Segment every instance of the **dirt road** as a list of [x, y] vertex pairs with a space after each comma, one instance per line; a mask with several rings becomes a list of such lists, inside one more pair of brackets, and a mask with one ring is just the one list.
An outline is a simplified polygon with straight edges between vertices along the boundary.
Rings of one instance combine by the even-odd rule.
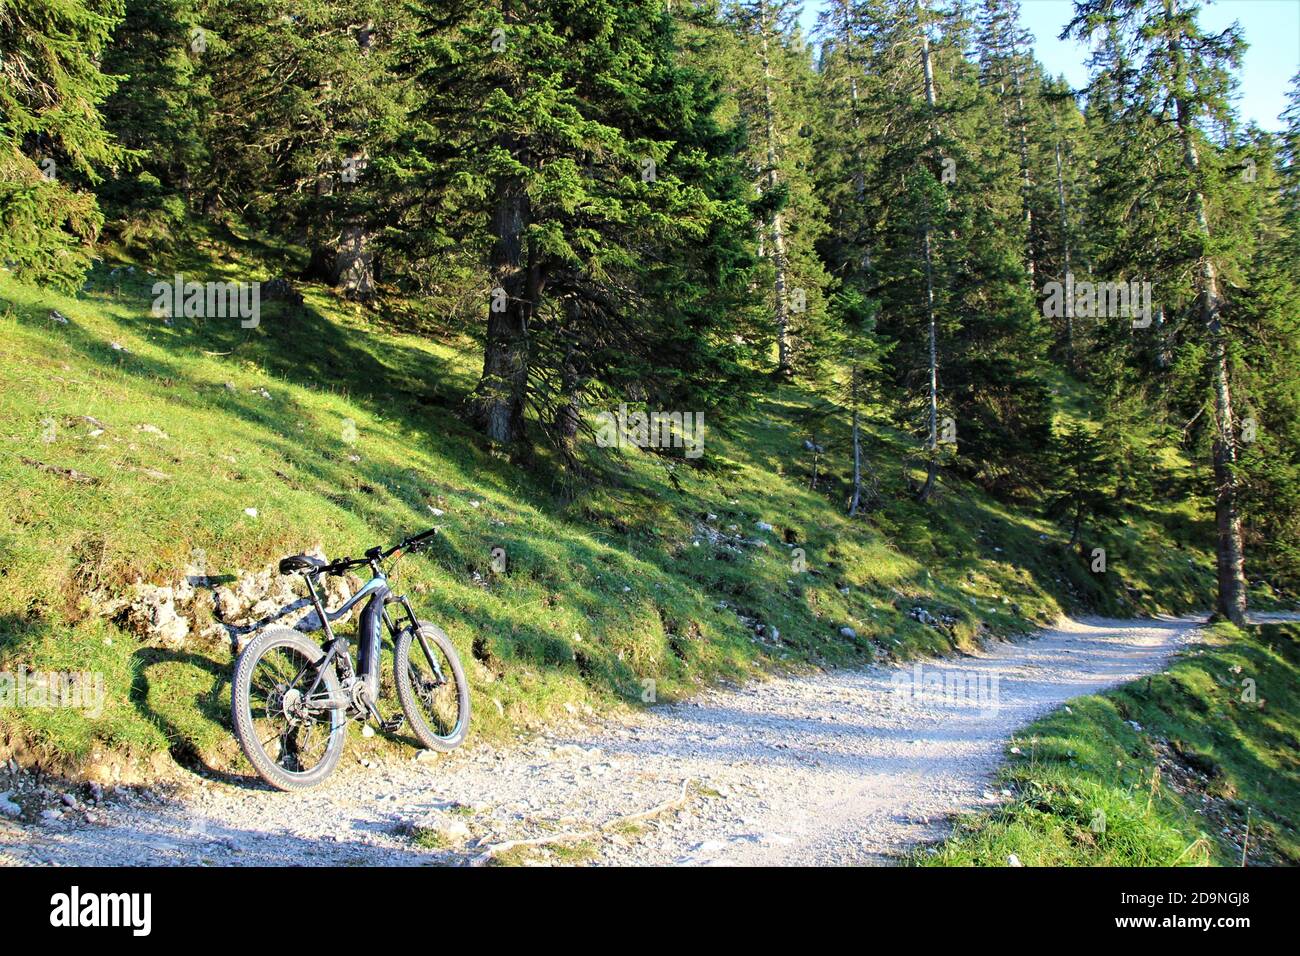
[[502, 749], [478, 747], [454, 756], [362, 767], [350, 753], [327, 784], [307, 794], [277, 794], [249, 781], [199, 779], [167, 801], [118, 790], [89, 813], [72, 808], [62, 819], [0, 828], [0, 851], [16, 862], [71, 865], [429, 864], [466, 862], [502, 841], [573, 835], [544, 852], [531, 849], [524, 856], [545, 861], [608, 864], [767, 864], [830, 865], [886, 862], [919, 841], [943, 835], [947, 814], [996, 803], [1002, 796], [989, 788], [1007, 741], [1019, 728], [1069, 699], [1160, 670], [1203, 619], [1070, 620], [1034, 639], [993, 645], [978, 656], [779, 679], [707, 692], [691, 702], [658, 708], [572, 734], [554, 734]]

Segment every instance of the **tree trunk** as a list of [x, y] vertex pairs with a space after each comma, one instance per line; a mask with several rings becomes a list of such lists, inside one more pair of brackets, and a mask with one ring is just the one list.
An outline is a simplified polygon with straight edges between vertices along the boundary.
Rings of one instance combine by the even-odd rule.
[[[854, 132], [859, 133], [861, 124], [859, 109], [859, 97], [857, 74], [858, 65], [854, 55], [850, 0], [841, 0], [841, 15], [843, 19], [841, 40], [844, 50], [844, 55], [849, 71], [849, 97], [850, 115]], [[865, 176], [860, 159], [855, 150], [853, 179], [854, 185], [854, 193], [859, 203], [865, 202]], [[858, 146], [856, 138], [853, 145]]]
[[1023, 87], [1017, 60], [1018, 51], [1013, 44], [1012, 51], [1012, 76], [1016, 102], [1017, 114], [1016, 119], [1018, 132], [1025, 221], [1026, 221], [1027, 269], [1033, 288], [1033, 279], [1037, 271], [1034, 255], [1032, 198], [1033, 182], [1030, 164]]
[[923, 242], [926, 285], [926, 308], [928, 324], [928, 363], [929, 367], [928, 428], [927, 450], [929, 454], [926, 480], [918, 495], [918, 500], [924, 504], [932, 494], [937, 472], [937, 448], [938, 444], [937, 417], [937, 321], [934, 306], [934, 289], [930, 226], [924, 228]]
[[[770, 228], [774, 274], [774, 313], [778, 350], [778, 375], [787, 376], [791, 373], [786, 280], [787, 267], [782, 217], [778, 210], [771, 214]], [[778, 151], [776, 140], [767, 17], [765, 4], [760, 4], [760, 26], [764, 89], [768, 192], [775, 190], [779, 180], [777, 171]]]
[[[569, 337], [561, 367], [560, 398], [552, 426], [556, 444], [560, 452], [569, 463], [576, 462], [576, 441], [581, 420], [583, 376], [578, 364], [577, 348], [573, 339]], [[569, 299], [565, 306], [571, 330], [576, 327], [581, 307], [574, 299]]]
[[859, 371], [856, 363], [852, 370], [851, 388], [850, 397], [853, 407], [852, 414], [852, 435], [853, 467], [852, 494], [848, 510], [849, 517], [855, 516], [859, 508], [861, 497], [861, 454], [858, 397], [858, 385]]
[[528, 204], [523, 182], [512, 178], [499, 186], [497, 203], [492, 218], [492, 228], [496, 238], [490, 257], [491, 274], [495, 285], [491, 293], [482, 376], [470, 399], [470, 418], [491, 440], [511, 445], [522, 438], [529, 365], [528, 326], [541, 282], [525, 261], [524, 236], [528, 219]]
[[[1063, 251], [1063, 270], [1062, 282], [1065, 283], [1071, 269], [1070, 222], [1063, 177], [1063, 165], [1059, 140], [1055, 145], [1055, 154], [1057, 174], [1058, 198], [1062, 231]], [[1072, 290], [1066, 290], [1065, 301], [1065, 309], [1067, 352], [1068, 363], [1073, 367], [1075, 352], [1073, 314], [1074, 307]]]
[[[1242, 525], [1237, 505], [1235, 424], [1231, 396], [1230, 372], [1217, 283], [1217, 273], [1208, 251], [1211, 238], [1201, 180], [1200, 162], [1193, 135], [1194, 117], [1190, 116], [1183, 94], [1186, 89], [1185, 62], [1181, 53], [1170, 43], [1176, 71], [1175, 117], [1183, 148], [1184, 162], [1193, 183], [1193, 206], [1197, 228], [1201, 241], [1199, 272], [1201, 318], [1208, 332], [1216, 413], [1215, 432], [1212, 455], [1216, 490], [1215, 500], [1217, 539], [1218, 612], [1237, 626], [1244, 625], [1247, 606]], [[1166, 0], [1168, 12], [1173, 13], [1173, 0]]]
[[[934, 304], [934, 279], [932, 249], [932, 229], [927, 208], [923, 228], [923, 246], [926, 286], [926, 310], [928, 325], [928, 366], [929, 378], [927, 450], [929, 454], [926, 480], [917, 497], [921, 503], [927, 502], [933, 491], [936, 478], [938, 437], [937, 422], [937, 321]], [[932, 125], [936, 103], [933, 69], [925, 21], [921, 14], [922, 5], [919, 0], [917, 6], [925, 95], [930, 118]], [[935, 133], [931, 126], [931, 139]]]
[[313, 245], [308, 263], [301, 274], [304, 279], [319, 281], [333, 285], [335, 278], [334, 266], [337, 260], [337, 249], [333, 247], [324, 245]]
[[1239, 627], [1245, 623], [1247, 604], [1247, 590], [1244, 572], [1244, 550], [1242, 524], [1237, 506], [1236, 467], [1237, 461], [1226, 347], [1221, 327], [1216, 317], [1212, 328], [1216, 410], [1218, 422], [1213, 452], [1216, 493], [1217, 561], [1219, 590], [1218, 611]]
[[344, 226], [332, 271], [334, 287], [355, 298], [368, 300], [374, 293], [374, 255], [369, 243], [371, 237], [363, 225], [354, 223]]

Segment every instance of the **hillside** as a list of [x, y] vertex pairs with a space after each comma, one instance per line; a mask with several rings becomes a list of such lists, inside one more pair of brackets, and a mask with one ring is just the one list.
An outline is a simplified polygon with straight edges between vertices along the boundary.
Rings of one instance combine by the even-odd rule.
[[[294, 283], [304, 301], [264, 301], [260, 326], [245, 330], [235, 321], [154, 318], [152, 279], [141, 263], [98, 263], [75, 298], [23, 283], [0, 271], [0, 411], [3, 415], [0, 670], [103, 672], [106, 695], [102, 714], [31, 708], [5, 715], [2, 748], [51, 770], [131, 780], [166, 772], [164, 755], [221, 769], [241, 766], [228, 716], [231, 634], [213, 620], [213, 588], [234, 587], [284, 555], [317, 546], [335, 557], [433, 525], [443, 531], [427, 555], [403, 559], [397, 580], [412, 593], [422, 614], [442, 625], [471, 664], [476, 738], [496, 740], [582, 712], [677, 698], [708, 682], [787, 668], [822, 667], [937, 654], [1052, 622], [1063, 610], [1090, 609], [1121, 614], [1200, 609], [1212, 604], [1213, 558], [1190, 543], [1213, 541], [1191, 501], [1171, 511], [1136, 509], [1113, 528], [1106, 573], [1094, 574], [1031, 500], [1015, 508], [949, 476], [927, 505], [914, 504], [905, 463], [913, 443], [869, 415], [863, 454], [880, 481], [877, 506], [853, 520], [844, 516], [847, 432], [841, 415], [815, 427], [819, 397], [792, 384], [775, 387], [748, 413], [706, 408], [705, 453], [696, 465], [636, 451], [583, 448], [600, 481], [561, 484], [544, 453], [516, 468], [464, 424], [460, 404], [482, 365], [478, 343], [459, 333], [416, 323], [413, 303], [363, 309], [319, 285]], [[281, 275], [294, 254], [226, 236], [208, 239], [178, 270], [193, 278]], [[187, 577], [195, 596], [177, 602], [185, 634], [165, 641], [121, 609], [121, 599], [151, 585], [185, 588]], [[1061, 378], [1058, 417], [1087, 418], [1087, 393]], [[815, 489], [807, 438], [826, 447]], [[382, 735], [353, 745], [386, 748]]]

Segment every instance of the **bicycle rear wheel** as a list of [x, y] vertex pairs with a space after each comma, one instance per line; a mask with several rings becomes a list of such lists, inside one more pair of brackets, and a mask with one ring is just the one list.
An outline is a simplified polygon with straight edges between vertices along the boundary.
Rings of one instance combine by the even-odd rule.
[[[248, 645], [238, 659], [232, 684], [232, 714], [236, 736], [253, 767], [268, 784], [285, 792], [316, 786], [334, 770], [345, 742], [345, 716], [343, 710], [309, 707], [305, 695], [315, 682], [323, 652], [316, 644], [301, 634], [283, 627], [267, 630]], [[338, 678], [331, 667], [325, 671], [316, 694], [338, 697]]]

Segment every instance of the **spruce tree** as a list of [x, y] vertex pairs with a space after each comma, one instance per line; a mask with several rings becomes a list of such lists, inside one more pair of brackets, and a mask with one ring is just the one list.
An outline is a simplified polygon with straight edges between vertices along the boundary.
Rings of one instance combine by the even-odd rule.
[[119, 143], [140, 153], [139, 162], [104, 181], [98, 189], [110, 226], [128, 245], [165, 246], [174, 241], [187, 225], [189, 193], [201, 176], [206, 153], [203, 131], [211, 106], [198, 63], [207, 44], [192, 0], [126, 0], [124, 19], [115, 31], [104, 57], [103, 70], [121, 80], [101, 108], [107, 126]]
[[[1220, 277], [1225, 266], [1235, 269], [1241, 248], [1222, 241], [1230, 230], [1213, 213], [1225, 188], [1218, 155], [1204, 133], [1208, 123], [1230, 124], [1231, 71], [1239, 65], [1242, 46], [1240, 31], [1235, 25], [1215, 35], [1200, 30], [1193, 11], [1174, 0], [1078, 0], [1070, 31], [1081, 38], [1103, 30], [1113, 54], [1111, 68], [1099, 74], [1118, 91], [1105, 99], [1116, 121], [1110, 127], [1113, 136], [1129, 134], [1122, 146], [1128, 154], [1149, 135], [1153, 142], [1147, 161], [1155, 165], [1159, 187], [1140, 203], [1151, 224], [1144, 232], [1146, 241], [1172, 233], [1172, 246], [1153, 263], [1150, 251], [1131, 257], [1161, 270], [1168, 278], [1161, 289], [1166, 310], [1180, 310], [1195, 321], [1196, 346], [1203, 349], [1212, 430], [1211, 449], [1217, 534], [1218, 613], [1237, 624], [1244, 623], [1246, 604], [1243, 536], [1238, 500], [1238, 437], [1232, 387], [1232, 356], [1225, 321], [1225, 289]], [[1128, 183], [1113, 182], [1115, 192], [1130, 195], [1147, 183], [1128, 172]]]
[[[401, 187], [388, 229], [409, 228], [411, 255], [431, 254], [451, 243], [477, 250], [487, 265], [480, 297], [486, 326], [483, 372], [470, 400], [470, 417], [489, 438], [508, 445], [524, 438], [525, 411], [535, 400], [606, 380], [626, 382], [657, 370], [650, 357], [667, 342], [687, 353], [685, 369], [723, 354], [708, 345], [718, 329], [701, 328], [700, 302], [710, 257], [730, 254], [738, 216], [744, 218], [711, 113], [716, 97], [707, 80], [675, 62], [676, 26], [661, 3], [575, 0], [563, 3], [417, 4], [399, 68], [417, 95], [403, 140], [385, 172]], [[659, 380], [681, 378], [683, 365], [660, 366]]]
[[107, 131], [100, 108], [116, 82], [98, 66], [110, 36], [123, 14], [122, 0], [65, 0], [54, 5], [40, 0], [6, 0], [0, 7], [0, 188], [0, 262], [9, 265], [19, 277], [68, 289], [77, 286], [90, 258], [103, 219], [91, 186], [130, 157]]

